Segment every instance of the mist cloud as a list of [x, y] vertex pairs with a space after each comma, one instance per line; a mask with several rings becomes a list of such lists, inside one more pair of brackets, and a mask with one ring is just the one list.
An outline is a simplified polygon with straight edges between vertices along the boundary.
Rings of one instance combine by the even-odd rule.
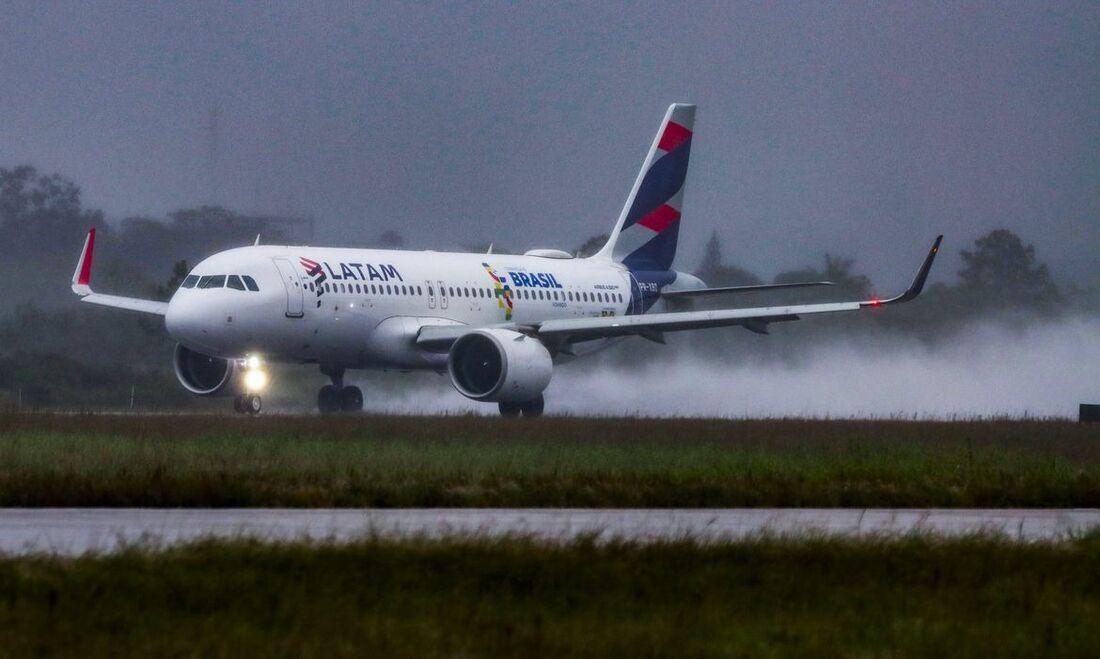
[[[1018, 327], [986, 323], [933, 347], [908, 339], [868, 348], [853, 342], [834, 342], [812, 350], [794, 363], [763, 363], [732, 352], [726, 360], [705, 359], [683, 352], [682, 358], [655, 361], [652, 365], [625, 369], [583, 360], [558, 367], [547, 393], [547, 414], [713, 417], [919, 418], [940, 419], [987, 417], [1076, 417], [1079, 402], [1100, 402], [1100, 319], [1071, 319], [1057, 323]], [[494, 413], [495, 407], [462, 399], [442, 377], [396, 394], [385, 379], [400, 376], [371, 374], [364, 377], [368, 411], [399, 413]], [[630, 348], [641, 354], [670, 349], [633, 339]]]

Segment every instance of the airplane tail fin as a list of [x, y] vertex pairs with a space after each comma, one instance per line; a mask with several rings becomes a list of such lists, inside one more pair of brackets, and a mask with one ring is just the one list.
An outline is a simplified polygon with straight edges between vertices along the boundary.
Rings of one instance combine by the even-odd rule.
[[676, 103], [668, 108], [628, 198], [607, 243], [593, 258], [613, 260], [624, 264], [632, 271], [670, 271], [675, 255], [694, 124], [696, 105]]

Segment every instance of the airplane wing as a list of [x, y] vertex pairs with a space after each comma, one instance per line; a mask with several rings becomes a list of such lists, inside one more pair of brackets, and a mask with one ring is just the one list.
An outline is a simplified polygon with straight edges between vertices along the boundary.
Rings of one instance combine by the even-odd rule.
[[[639, 315], [550, 320], [539, 323], [518, 325], [511, 323], [494, 326], [526, 333], [560, 344], [579, 342], [602, 338], [637, 335], [661, 342], [663, 332], [731, 326], [741, 326], [758, 333], [766, 333], [767, 325], [774, 322], [794, 321], [809, 315], [852, 311], [911, 301], [921, 293], [943, 238], [942, 234], [934, 242], [910, 287], [903, 293], [892, 298], [861, 301], [750, 308], [659, 313]], [[422, 348], [438, 351], [446, 350], [454, 340], [475, 328], [469, 325], [421, 327], [416, 340]]]
[[608, 337], [636, 334], [659, 340], [661, 332], [731, 326], [743, 326], [753, 331], [764, 333], [768, 323], [795, 320], [807, 315], [852, 311], [911, 301], [921, 293], [943, 237], [937, 237], [910, 287], [902, 294], [888, 299], [769, 307], [661, 313], [632, 316], [563, 319], [546, 321], [538, 325], [537, 336], [572, 342]]
[[164, 316], [167, 312], [168, 304], [160, 301], [109, 295], [97, 294], [90, 288], [90, 281], [95, 241], [96, 229], [92, 227], [88, 232], [83, 249], [72, 278], [72, 290], [85, 302], [109, 307], [150, 314]]

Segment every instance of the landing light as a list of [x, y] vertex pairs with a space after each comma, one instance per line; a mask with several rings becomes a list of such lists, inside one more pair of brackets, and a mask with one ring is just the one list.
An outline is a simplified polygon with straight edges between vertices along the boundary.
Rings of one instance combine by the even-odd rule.
[[254, 370], [259, 369], [262, 364], [260, 357], [255, 355], [252, 355], [247, 357], [245, 361], [245, 365], [246, 369], [250, 370]]
[[244, 383], [247, 390], [251, 393], [255, 393], [263, 390], [268, 385], [268, 376], [264, 371], [256, 369], [251, 369], [246, 372], [244, 376]]

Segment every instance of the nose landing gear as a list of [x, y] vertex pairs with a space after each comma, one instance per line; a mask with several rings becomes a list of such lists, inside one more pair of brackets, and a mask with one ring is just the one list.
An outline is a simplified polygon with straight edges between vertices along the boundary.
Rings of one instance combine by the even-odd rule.
[[323, 386], [318, 392], [318, 409], [321, 414], [332, 414], [340, 412], [351, 413], [363, 411], [363, 394], [359, 387], [343, 385], [344, 368], [321, 366], [322, 373], [330, 377], [332, 384]]

